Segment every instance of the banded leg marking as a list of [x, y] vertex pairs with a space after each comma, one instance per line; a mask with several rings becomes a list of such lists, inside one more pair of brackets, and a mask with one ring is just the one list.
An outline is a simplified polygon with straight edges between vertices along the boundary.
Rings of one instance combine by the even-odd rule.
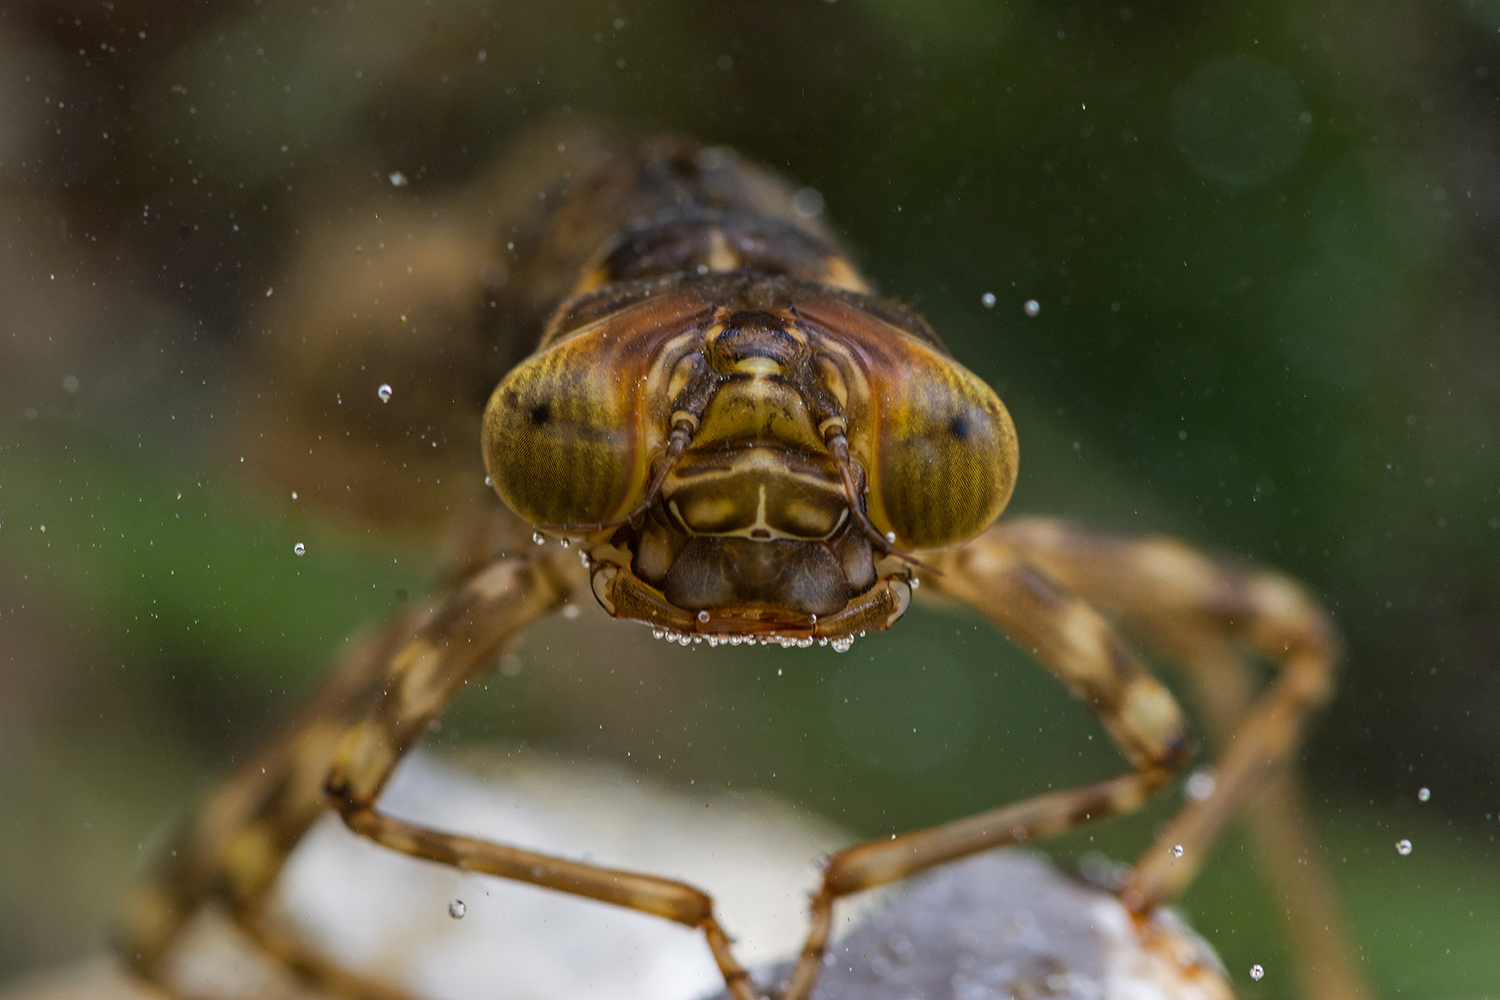
[[[1351, 939], [1329, 875], [1318, 856], [1301, 789], [1289, 762], [1309, 716], [1329, 698], [1339, 645], [1331, 622], [1299, 585], [1278, 573], [1227, 565], [1166, 537], [1127, 538], [1084, 530], [1059, 521], [1025, 518], [998, 529], [1012, 545], [1075, 591], [1121, 619], [1123, 626], [1182, 670], [1203, 716], [1206, 731], [1217, 752], [1230, 747], [1219, 765], [1214, 792], [1206, 802], [1189, 804], [1140, 861], [1132, 885], [1144, 906], [1177, 895], [1206, 857], [1211, 840], [1247, 797], [1256, 804], [1245, 815], [1276, 893], [1288, 915], [1303, 995], [1334, 1000], [1368, 1000], [1374, 992], [1353, 958]], [[1257, 678], [1247, 651], [1281, 667], [1283, 676], [1256, 701]], [[1169, 845], [1195, 845], [1184, 859], [1167, 862]]]
[[[329, 965], [306, 950], [275, 947], [285, 936], [271, 927], [263, 912], [267, 896], [292, 849], [327, 808], [322, 787], [339, 741], [358, 710], [376, 691], [392, 653], [423, 625], [431, 610], [423, 608], [394, 620], [356, 644], [339, 661], [328, 680], [286, 730], [217, 787], [161, 866], [127, 898], [116, 937], [115, 948], [136, 973], [168, 996], [181, 996], [168, 980], [167, 958], [183, 930], [204, 905], [221, 905], [252, 940], [309, 984], [323, 987], [329, 978], [317, 973]], [[382, 999], [398, 996], [388, 988], [362, 980], [362, 988], [340, 994]]]
[[497, 645], [564, 601], [568, 592], [544, 571], [544, 563], [498, 562], [475, 575], [430, 625], [395, 655], [380, 690], [342, 738], [327, 778], [326, 795], [352, 831], [395, 851], [462, 869], [508, 878], [641, 911], [702, 930], [729, 989], [737, 1000], [755, 1000], [748, 975], [730, 953], [728, 940], [714, 917], [711, 897], [696, 888], [673, 880], [579, 863], [476, 838], [439, 831], [384, 814], [376, 807], [379, 795], [400, 760], [448, 706], [465, 682], [487, 667]]
[[806, 1000], [815, 984], [832, 924], [832, 904], [840, 897], [901, 879], [933, 866], [991, 848], [1055, 835], [1090, 821], [1136, 809], [1165, 784], [1187, 759], [1188, 747], [1182, 714], [1171, 694], [1149, 674], [1133, 652], [1102, 616], [1024, 559], [993, 529], [967, 545], [942, 554], [932, 561], [939, 574], [925, 575], [922, 581], [972, 605], [1051, 670], [1097, 713], [1132, 765], [1132, 772], [1078, 789], [1047, 793], [984, 813], [883, 841], [870, 841], [834, 854], [825, 867], [822, 886], [812, 899], [812, 926], [783, 1000]]

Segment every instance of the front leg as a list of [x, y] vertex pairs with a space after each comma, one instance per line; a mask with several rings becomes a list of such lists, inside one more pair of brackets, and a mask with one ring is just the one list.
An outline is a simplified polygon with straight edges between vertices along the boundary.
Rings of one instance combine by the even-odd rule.
[[1096, 712], [1133, 767], [1131, 772], [1081, 788], [1043, 794], [981, 814], [885, 840], [867, 842], [832, 855], [824, 869], [822, 886], [812, 900], [812, 927], [783, 1000], [806, 1000], [815, 984], [832, 925], [832, 903], [840, 897], [899, 880], [933, 866], [995, 847], [1057, 835], [1084, 823], [1136, 809], [1167, 782], [1190, 755], [1182, 714], [1171, 694], [1146, 669], [1106, 619], [1027, 560], [993, 529], [978, 539], [937, 557], [922, 583], [941, 589], [980, 610], [1016, 643], [1033, 654]]
[[341, 739], [325, 784], [328, 797], [351, 830], [390, 849], [465, 870], [516, 880], [656, 915], [702, 931], [735, 1000], [756, 1000], [748, 976], [731, 953], [728, 940], [714, 916], [711, 897], [680, 881], [575, 862], [471, 837], [439, 831], [385, 814], [378, 807], [378, 797], [403, 755], [413, 747], [468, 681], [487, 669], [498, 643], [563, 602], [567, 592], [540, 561], [499, 560], [475, 573], [427, 628], [400, 649], [391, 661], [381, 690]]
[[[1117, 537], [1051, 519], [1021, 519], [997, 529], [1006, 541], [1071, 588], [1119, 618], [1123, 626], [1182, 670], [1216, 752], [1223, 753], [1212, 793], [1186, 808], [1163, 832], [1137, 865], [1131, 885], [1143, 905], [1174, 896], [1205, 858], [1208, 840], [1249, 794], [1255, 805], [1244, 814], [1266, 863], [1266, 872], [1288, 916], [1303, 994], [1321, 1000], [1365, 1000], [1374, 993], [1358, 964], [1329, 874], [1321, 864], [1294, 771], [1286, 765], [1309, 713], [1328, 698], [1337, 645], [1331, 621], [1301, 587], [1281, 574], [1213, 559], [1172, 537]], [[1257, 702], [1258, 677], [1250, 656], [1283, 665], [1283, 677]], [[1170, 858], [1168, 848], [1192, 837], [1196, 850], [1181, 860]]]

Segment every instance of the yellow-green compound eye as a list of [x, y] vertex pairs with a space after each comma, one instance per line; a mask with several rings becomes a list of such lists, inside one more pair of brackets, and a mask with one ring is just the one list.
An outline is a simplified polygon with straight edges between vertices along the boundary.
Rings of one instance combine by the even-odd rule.
[[535, 526], [560, 530], [602, 523], [630, 512], [645, 490], [652, 451], [660, 448], [667, 423], [665, 385], [674, 356], [673, 338], [683, 345], [692, 340], [694, 324], [707, 316], [702, 303], [688, 296], [657, 297], [598, 321], [536, 354], [511, 371], [493, 392], [484, 415], [482, 442], [487, 470], [497, 493], [522, 519]]
[[843, 300], [830, 297], [799, 303], [796, 312], [817, 327], [820, 344], [837, 367], [846, 386], [849, 448], [866, 470], [868, 515], [880, 532], [895, 534], [895, 546], [907, 550], [938, 549], [962, 542], [984, 530], [1001, 513], [1013, 490], [1018, 462], [1016, 434], [1008, 412], [991, 388], [935, 346]]
[[922, 345], [913, 344], [914, 351], [928, 355], [926, 365], [902, 365], [901, 374], [915, 377], [885, 380], [877, 391], [880, 413], [870, 485], [872, 522], [879, 530], [895, 532], [898, 546], [917, 550], [942, 548], [976, 536], [998, 517], [1013, 490], [1018, 458], [1016, 437], [1008, 412], [991, 389], [962, 366]]

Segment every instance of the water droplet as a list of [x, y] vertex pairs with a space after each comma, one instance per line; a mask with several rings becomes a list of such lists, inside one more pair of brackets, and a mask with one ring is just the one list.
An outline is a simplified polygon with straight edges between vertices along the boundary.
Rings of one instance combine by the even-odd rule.
[[454, 899], [448, 903], [448, 912], [451, 918], [458, 920], [463, 918], [466, 913], [466, 905], [462, 900]]
[[534, 532], [532, 536], [532, 541], [538, 545], [544, 545], [546, 541], [545, 536], [540, 532]]
[[388, 402], [394, 393], [391, 385], [382, 383], [377, 390], [377, 397], [383, 402]]
[[1396, 849], [1401, 856], [1408, 856], [1412, 851], [1412, 844], [1409, 839], [1403, 838], [1396, 842]]
[[1034, 299], [1027, 299], [1023, 306], [1023, 310], [1026, 316], [1031, 317], [1036, 317], [1040, 311], [1040, 303]]
[[1250, 970], [1250, 975], [1253, 980], [1258, 981], [1264, 977], [1264, 968], [1259, 964], [1253, 964]]
[[298, 542], [294, 544], [293, 550], [295, 555], [300, 556], [304, 555], [306, 551], [306, 547], [304, 543]]
[[709, 613], [705, 610], [701, 610], [697, 615], [697, 620], [701, 623], [707, 623], [710, 619]]
[[1171, 849], [1171, 853], [1174, 858], [1181, 858], [1184, 854], [1184, 846], [1180, 845], [1174, 845]]
[[1426, 802], [1430, 800], [1431, 796], [1430, 788], [1422, 787], [1418, 789], [1417, 797], [1420, 802]]
[[996, 304], [997, 300], [995, 295], [991, 292], [985, 292], [981, 297], [981, 303], [986, 308], [993, 308]]

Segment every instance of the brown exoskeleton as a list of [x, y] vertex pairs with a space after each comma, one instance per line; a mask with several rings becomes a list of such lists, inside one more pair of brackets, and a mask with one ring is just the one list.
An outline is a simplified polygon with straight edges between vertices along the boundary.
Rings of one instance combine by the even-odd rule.
[[[671, 879], [598, 867], [416, 825], [380, 811], [380, 793], [398, 763], [508, 639], [587, 588], [611, 616], [642, 622], [676, 642], [830, 644], [843, 650], [858, 634], [895, 625], [919, 584], [970, 604], [1051, 670], [1100, 717], [1132, 766], [1122, 776], [841, 851], [829, 859], [812, 902], [812, 928], [783, 997], [804, 1000], [816, 985], [837, 899], [994, 846], [1031, 841], [1136, 808], [1177, 774], [1191, 753], [1181, 711], [1105, 616], [1113, 616], [1185, 667], [1226, 733], [1214, 776], [1160, 833], [1118, 891], [1127, 908], [1142, 916], [1179, 893], [1234, 810], [1289, 760], [1310, 713], [1328, 699], [1337, 640], [1326, 617], [1296, 584], [1276, 574], [1227, 566], [1168, 538], [1117, 539], [1038, 519], [995, 524], [1013, 489], [1019, 452], [1011, 419], [993, 391], [955, 361], [922, 318], [873, 294], [823, 227], [796, 212], [789, 187], [736, 155], [669, 137], [618, 146], [575, 137], [562, 182], [548, 186], [522, 171], [471, 196], [497, 207], [447, 241], [396, 240], [400, 225], [329, 243], [362, 254], [336, 286], [303, 296], [302, 324], [345, 329], [298, 366], [345, 389], [338, 410], [291, 385], [268, 408], [340, 430], [314, 448], [291, 447], [280, 423], [253, 443], [271, 473], [332, 492], [380, 516], [434, 519], [457, 507], [476, 525], [442, 599], [390, 623], [346, 657], [299, 722], [210, 799], [167, 866], [130, 901], [121, 948], [136, 970], [171, 993], [164, 961], [185, 922], [205, 903], [219, 902], [265, 951], [314, 985], [340, 997], [402, 997], [396, 988], [333, 964], [268, 917], [264, 903], [288, 855], [321, 812], [335, 808], [353, 831], [398, 852], [652, 913], [702, 931], [734, 997], [755, 996], [705, 893]], [[428, 424], [393, 426], [363, 360], [392, 355], [444, 362], [394, 391], [427, 399]], [[438, 476], [437, 446], [479, 444], [498, 504], [476, 511], [467, 498], [477, 474]], [[1246, 685], [1245, 650], [1282, 666], [1279, 680], [1255, 701]], [[507, 336], [539, 344], [491, 393], [478, 419]], [[382, 509], [402, 476], [428, 506], [413, 512]], [[1360, 984], [1327, 960], [1323, 995], [1358, 996]], [[405, 268], [373, 263], [377, 247]], [[413, 289], [444, 285], [435, 299]]]

